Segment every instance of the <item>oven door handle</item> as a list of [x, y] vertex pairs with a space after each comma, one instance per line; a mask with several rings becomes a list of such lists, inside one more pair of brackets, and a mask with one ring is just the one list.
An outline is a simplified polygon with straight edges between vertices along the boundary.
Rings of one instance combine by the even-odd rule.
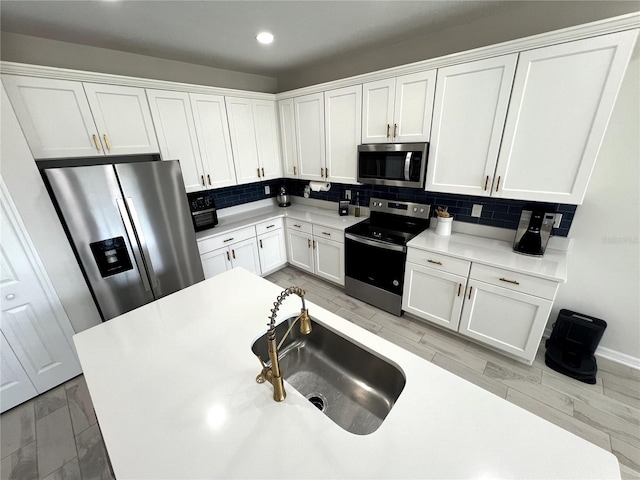
[[410, 181], [409, 175], [410, 173], [410, 168], [412, 152], [407, 152], [406, 155], [405, 159], [404, 172], [404, 178], [406, 181]]
[[359, 243], [384, 249], [389, 250], [401, 252], [406, 252], [406, 247], [404, 246], [396, 245], [365, 238], [354, 235], [350, 233], [345, 233], [345, 238]]

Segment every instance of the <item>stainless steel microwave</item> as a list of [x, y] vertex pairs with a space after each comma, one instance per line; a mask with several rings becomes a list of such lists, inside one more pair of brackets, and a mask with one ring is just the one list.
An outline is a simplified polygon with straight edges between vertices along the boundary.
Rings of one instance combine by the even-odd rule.
[[428, 153], [428, 143], [386, 143], [384, 144], [364, 144], [358, 146], [358, 181], [362, 183], [402, 187], [424, 188]]

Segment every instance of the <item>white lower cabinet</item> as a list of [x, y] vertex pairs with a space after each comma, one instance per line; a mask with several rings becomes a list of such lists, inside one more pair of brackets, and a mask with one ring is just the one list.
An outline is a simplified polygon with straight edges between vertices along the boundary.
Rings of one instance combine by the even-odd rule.
[[403, 300], [403, 310], [412, 315], [457, 332], [471, 339], [530, 364], [533, 362], [549, 316], [558, 286], [557, 282], [499, 268], [470, 262], [466, 260], [409, 248], [405, 273]]
[[251, 238], [213, 251], [200, 256], [206, 280], [207, 279], [236, 267], [242, 267], [251, 272], [260, 275], [261, 273], [259, 256], [255, 238]]
[[466, 277], [460, 276], [411, 263], [407, 263], [404, 285], [405, 293], [403, 297], [403, 309], [412, 314], [452, 330], [457, 331], [459, 323], [467, 281]]
[[282, 219], [279, 218], [272, 221], [264, 222], [256, 226], [259, 256], [262, 275], [267, 275], [277, 270], [285, 265], [287, 261], [285, 236]]
[[459, 329], [460, 333], [471, 338], [526, 360], [531, 363], [535, 357], [553, 302], [549, 300], [471, 279], [470, 278]]
[[291, 265], [340, 285], [344, 285], [344, 235], [342, 231], [287, 218], [287, 232], [288, 260]]

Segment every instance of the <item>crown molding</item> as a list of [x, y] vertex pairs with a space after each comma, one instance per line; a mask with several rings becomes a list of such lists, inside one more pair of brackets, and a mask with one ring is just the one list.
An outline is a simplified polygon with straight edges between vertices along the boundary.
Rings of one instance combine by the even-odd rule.
[[516, 53], [561, 43], [579, 40], [591, 37], [640, 28], [640, 11], [620, 16], [527, 37], [456, 53], [444, 56], [386, 69], [302, 88], [276, 94], [276, 99], [280, 100], [381, 80], [392, 78], [403, 75], [426, 71], [498, 56]]
[[2, 61], [0, 65], [0, 73], [50, 78], [55, 79], [137, 87], [153, 89], [187, 92], [257, 99], [274, 100], [275, 94], [232, 89], [152, 79], [118, 75], [53, 67], [19, 63]]

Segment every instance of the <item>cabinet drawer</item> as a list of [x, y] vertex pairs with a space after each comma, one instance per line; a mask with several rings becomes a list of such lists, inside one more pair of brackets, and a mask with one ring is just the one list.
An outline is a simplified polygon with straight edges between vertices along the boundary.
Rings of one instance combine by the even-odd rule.
[[251, 238], [255, 238], [256, 232], [254, 226], [247, 227], [230, 231], [216, 236], [204, 239], [198, 241], [198, 248], [201, 255], [208, 252]]
[[469, 273], [471, 262], [464, 260], [444, 255], [413, 248], [409, 248], [407, 254], [407, 261], [420, 265], [425, 266], [450, 273], [466, 277]]
[[547, 299], [553, 300], [558, 287], [558, 283], [553, 281], [511, 271], [485, 265], [474, 263], [471, 269], [470, 278], [494, 285]]
[[256, 234], [259, 235], [280, 229], [283, 227], [283, 218], [275, 218], [258, 224], [255, 226], [256, 230]]
[[333, 240], [344, 244], [344, 232], [341, 230], [317, 225], [313, 224], [313, 235], [319, 238], [323, 238]]
[[313, 230], [313, 226], [311, 223], [298, 220], [290, 218], [287, 218], [285, 223], [287, 228], [305, 233], [312, 234]]

